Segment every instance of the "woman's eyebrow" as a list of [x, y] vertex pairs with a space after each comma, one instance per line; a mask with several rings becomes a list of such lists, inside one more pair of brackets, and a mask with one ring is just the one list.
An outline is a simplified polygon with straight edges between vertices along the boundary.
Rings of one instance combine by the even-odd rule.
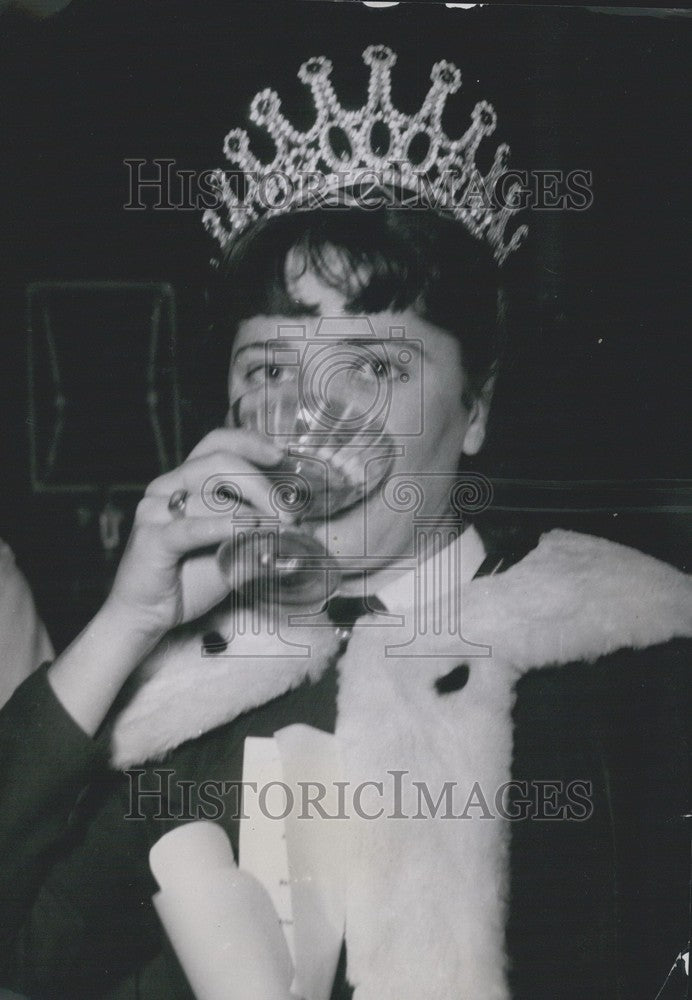
[[271, 341], [255, 341], [238, 348], [232, 358], [232, 362], [236, 361], [239, 355], [246, 351], [254, 349], [265, 350], [270, 342]]
[[[342, 339], [329, 337], [322, 340], [316, 339], [326, 346], [333, 340], [334, 344], [346, 344], [350, 346], [366, 346], [370, 345], [385, 346], [389, 344], [394, 344], [400, 348], [405, 347], [414, 351], [420, 356], [425, 356], [424, 347], [420, 341], [401, 338], [377, 338], [363, 337]], [[269, 347], [276, 347], [276, 340], [272, 339], [264, 341], [256, 341], [244, 345], [237, 350], [232, 359], [234, 363], [242, 353], [253, 349], [265, 351]], [[280, 338], [281, 343], [288, 343], [288, 339]], [[301, 340], [301, 343], [310, 342]]]
[[341, 344], [346, 344], [350, 346], [364, 346], [374, 345], [379, 346], [394, 345], [398, 350], [410, 349], [421, 357], [425, 357], [425, 348], [422, 342], [418, 340], [408, 340], [404, 338], [377, 338], [362, 337], [358, 338], [350, 338], [337, 341]]

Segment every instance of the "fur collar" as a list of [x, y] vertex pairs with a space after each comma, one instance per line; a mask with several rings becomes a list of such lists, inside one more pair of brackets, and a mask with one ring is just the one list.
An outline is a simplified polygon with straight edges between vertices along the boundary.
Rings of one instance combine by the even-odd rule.
[[[468, 640], [490, 644], [515, 676], [531, 668], [583, 659], [591, 660], [624, 647], [641, 648], [691, 633], [692, 622], [690, 578], [664, 563], [619, 544], [573, 532], [554, 530], [543, 536], [537, 548], [504, 573], [472, 580], [462, 591], [463, 634]], [[280, 623], [277, 636], [268, 641], [261, 613], [240, 628], [236, 617], [221, 608], [194, 623], [171, 632], [137, 670], [124, 691], [109, 729], [113, 767], [123, 768], [162, 758], [171, 749], [268, 701], [308, 679], [319, 678], [337, 648], [332, 629]], [[455, 636], [443, 632], [425, 636], [425, 656], [464, 656]], [[230, 654], [204, 655], [199, 637], [212, 629], [232, 638]], [[356, 630], [349, 649], [373, 648], [374, 631]], [[382, 632], [387, 648], [397, 643], [394, 628]], [[313, 616], [310, 624], [326, 626], [325, 617]]]
[[[339, 666], [338, 737], [349, 782], [391, 781], [390, 772], [398, 770], [428, 784], [435, 798], [446, 782], [454, 781], [468, 791], [475, 782], [492, 793], [511, 776], [512, 742], [511, 717], [515, 682], [526, 670], [598, 658], [622, 648], [642, 648], [692, 634], [692, 581], [679, 571], [639, 552], [605, 540], [561, 530], [546, 533], [534, 550], [504, 573], [474, 579], [461, 590], [462, 633], [449, 628], [424, 636], [420, 654], [411, 656], [411, 636], [374, 619], [371, 627], [356, 629]], [[346, 906], [348, 978], [355, 987], [355, 1000], [456, 1000], [460, 997], [508, 1000], [504, 940], [508, 871], [508, 823], [499, 819], [479, 819], [477, 811], [468, 820], [387, 818], [349, 822], [346, 845], [348, 880]], [[333, 629], [291, 629], [291, 643], [312, 643], [311, 655], [278, 655], [274, 637], [236, 629], [232, 656], [201, 657], [199, 631], [183, 630], [163, 644], [141, 668], [112, 730], [113, 766], [124, 767], [163, 756], [169, 749], [286, 691], [308, 677], [318, 677], [335, 651]], [[464, 688], [440, 698], [434, 682], [461, 661], [470, 665]], [[206, 623], [225, 634], [237, 624], [217, 612]], [[416, 813], [412, 782], [408, 782], [401, 805], [406, 816]]]

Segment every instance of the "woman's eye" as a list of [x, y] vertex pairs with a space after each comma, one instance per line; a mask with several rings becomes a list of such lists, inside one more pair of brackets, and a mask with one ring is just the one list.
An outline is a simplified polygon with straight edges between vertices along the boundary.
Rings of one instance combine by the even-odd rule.
[[389, 364], [378, 358], [372, 357], [358, 359], [352, 363], [352, 369], [359, 377], [382, 380], [389, 377], [390, 373], [390, 369]]
[[262, 363], [248, 369], [245, 375], [246, 381], [256, 384], [276, 383], [281, 381], [285, 378], [287, 370], [284, 366], [266, 364]]

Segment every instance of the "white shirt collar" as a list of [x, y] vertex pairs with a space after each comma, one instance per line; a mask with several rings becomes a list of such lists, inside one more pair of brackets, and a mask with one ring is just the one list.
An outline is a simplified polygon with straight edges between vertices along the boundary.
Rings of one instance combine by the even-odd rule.
[[417, 581], [435, 577], [435, 585], [429, 588], [430, 599], [438, 600], [447, 596], [454, 585], [463, 585], [473, 578], [486, 557], [485, 547], [474, 525], [468, 525], [445, 549], [426, 558], [416, 560], [416, 556], [398, 561], [395, 565], [379, 571], [368, 579], [367, 591], [377, 596], [388, 612], [404, 612], [412, 607], [415, 597]]

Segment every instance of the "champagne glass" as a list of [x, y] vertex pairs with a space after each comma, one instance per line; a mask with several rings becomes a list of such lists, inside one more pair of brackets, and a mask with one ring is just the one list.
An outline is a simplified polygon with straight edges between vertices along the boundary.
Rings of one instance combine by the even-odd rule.
[[332, 392], [319, 405], [301, 398], [295, 382], [276, 389], [270, 387], [248, 392], [233, 404], [231, 412], [235, 426], [268, 436], [285, 451], [281, 462], [266, 473], [272, 484], [272, 503], [281, 510], [294, 514], [291, 527], [270, 525], [239, 532], [219, 546], [216, 558], [220, 569], [234, 591], [259, 581], [272, 600], [278, 595], [283, 603], [300, 604], [327, 598], [338, 588], [341, 575], [333, 557], [312, 532], [318, 524], [359, 504], [380, 487], [391, 471], [395, 452], [390, 438], [363, 416], [363, 405], [356, 392]]

